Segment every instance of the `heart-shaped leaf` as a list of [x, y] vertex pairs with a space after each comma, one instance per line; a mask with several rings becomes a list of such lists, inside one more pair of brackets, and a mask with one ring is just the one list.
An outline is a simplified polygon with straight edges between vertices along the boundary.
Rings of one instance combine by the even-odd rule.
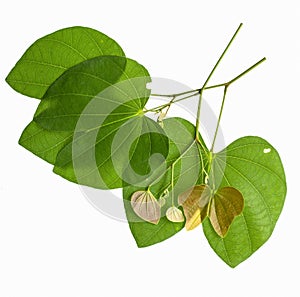
[[205, 220], [203, 223], [204, 232], [211, 246], [218, 255], [230, 266], [234, 267], [246, 259], [265, 243], [271, 235], [282, 209], [284, 203], [286, 192], [286, 184], [284, 170], [279, 156], [276, 150], [265, 140], [261, 138], [249, 136], [237, 140], [232, 143], [223, 151], [215, 155], [212, 167], [214, 174], [218, 176], [217, 179], [222, 176], [220, 187], [233, 187], [239, 190], [243, 196], [244, 200], [244, 208], [243, 213], [234, 220], [225, 238], [220, 237], [215, 231], [209, 220]]
[[[122, 186], [122, 177], [127, 160], [132, 160], [130, 165], [136, 172], [138, 168], [150, 171], [147, 164], [149, 155], [157, 153], [166, 157], [168, 153], [168, 141], [159, 125], [143, 115], [142, 110], [147, 100], [148, 92], [145, 85], [149, 80], [148, 74], [144, 67], [134, 61], [123, 57], [106, 56], [92, 59], [75, 66], [64, 73], [49, 89], [40, 104], [36, 113], [35, 119], [44, 128], [50, 131], [63, 130], [62, 132], [69, 132], [76, 135], [58, 154], [55, 164], [54, 171], [64, 177], [74, 182], [99, 188], [114, 188]], [[112, 146], [119, 138], [120, 145]], [[129, 155], [126, 154], [124, 146], [127, 146]], [[134, 154], [129, 148], [134, 145]], [[122, 133], [117, 134], [122, 127]], [[159, 166], [159, 161], [154, 164]], [[76, 167], [76, 173], [74, 169], [74, 163]], [[113, 159], [117, 160], [114, 165]], [[121, 157], [126, 161], [121, 161]], [[145, 148], [149, 147], [149, 151]]]

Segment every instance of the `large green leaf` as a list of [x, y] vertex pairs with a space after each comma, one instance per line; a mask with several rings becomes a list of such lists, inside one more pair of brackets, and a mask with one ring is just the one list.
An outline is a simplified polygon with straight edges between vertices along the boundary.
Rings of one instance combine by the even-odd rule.
[[[124, 185], [123, 192], [123, 196], [127, 219], [129, 223], [130, 229], [139, 247], [144, 247], [152, 245], [162, 241], [174, 235], [184, 227], [185, 222], [172, 222], [167, 219], [165, 215], [168, 208], [172, 206], [171, 195], [172, 197], [172, 189], [170, 188], [171, 180], [171, 167], [174, 163], [174, 197], [178, 197], [179, 194], [188, 188], [204, 180], [203, 168], [207, 166], [207, 149], [203, 150], [199, 144], [194, 141], [195, 137], [195, 128], [192, 124], [185, 120], [180, 118], [169, 118], [164, 121], [164, 129], [166, 134], [169, 138], [169, 153], [165, 162], [166, 168], [164, 171], [158, 170], [153, 175], [146, 186], [140, 187], [133, 184], [129, 185]], [[165, 189], [169, 187], [170, 194], [166, 200], [166, 204], [162, 207], [161, 212], [162, 217], [157, 225], [146, 222], [139, 218], [133, 210], [130, 201], [132, 194], [137, 191], [146, 189], [152, 183], [150, 190], [157, 199], [161, 196]]]
[[[128, 60], [123, 57], [104, 56], [87, 61], [73, 67], [66, 71], [49, 89], [44, 98], [39, 105], [38, 112], [44, 109], [50, 109], [47, 111], [55, 112], [55, 106], [59, 110], [61, 105], [59, 101], [55, 100], [50, 101], [49, 96], [54, 95], [54, 99], [64, 97], [60, 100], [66, 105], [64, 112], [72, 111], [72, 100], [74, 100], [82, 110], [92, 97], [92, 95], [88, 97], [83, 95], [81, 98], [79, 96], [65, 95], [67, 93], [71, 94], [75, 93], [74, 88], [79, 88], [84, 82], [84, 86], [88, 85], [88, 94], [98, 94], [108, 84], [99, 84], [95, 76], [103, 77], [108, 80], [105, 75], [107, 71], [112, 86], [118, 80], [126, 80], [126, 78], [141, 77], [148, 77], [149, 75], [145, 68], [133, 60]], [[70, 116], [73, 129], [65, 129], [66, 131], [49, 130], [49, 126], [43, 127], [35, 122], [31, 122], [24, 131], [19, 142], [24, 147], [48, 162], [54, 164], [57, 156], [58, 152], [72, 141], [77, 118], [75, 119]], [[103, 64], [108, 65], [108, 60], [118, 61], [114, 64], [110, 63], [111, 68], [103, 70]], [[90, 76], [78, 75], [78, 71], [90, 71]], [[102, 64], [97, 60], [105, 60]], [[132, 103], [132, 107], [136, 107], [136, 103]], [[139, 85], [145, 79], [140, 79]], [[61, 92], [62, 96], [55, 96]], [[108, 96], [113, 96], [110, 91]], [[52, 123], [57, 123], [54, 119]], [[133, 112], [136, 113], [136, 108]]]
[[231, 144], [223, 151], [214, 155], [213, 170], [217, 176], [223, 176], [220, 187], [229, 186], [236, 188], [242, 193], [244, 200], [244, 209], [242, 214], [234, 219], [225, 238], [221, 238], [214, 230], [209, 220], [206, 219], [203, 224], [203, 228], [206, 236], [211, 246], [218, 255], [231, 267], [235, 267], [251, 255], [268, 240], [272, 233], [282, 209], [284, 203], [286, 192], [286, 184], [284, 170], [279, 156], [277, 152], [268, 142], [261, 138], [257, 137], [245, 137], [237, 140]]
[[49, 86], [63, 73], [71, 67], [81, 62], [98, 56], [107, 55], [111, 55], [124, 56], [124, 52], [121, 48], [115, 41], [104, 34], [93, 29], [84, 27], [72, 27], [60, 30], [39, 39], [29, 47], [21, 58], [16, 64], [7, 77], [6, 80], [12, 88], [25, 95], [36, 98], [42, 98]]
[[[143, 66], [132, 60], [115, 56], [102, 56], [81, 63], [66, 71], [47, 91], [36, 112], [34, 120], [45, 129], [52, 131], [76, 132], [72, 142], [65, 146], [57, 156], [54, 171], [68, 180], [97, 188], [114, 188], [122, 186], [123, 175], [125, 170], [130, 173], [129, 168], [151, 170], [147, 164], [150, 155], [157, 153], [166, 157], [168, 152], [168, 141], [159, 125], [143, 115], [143, 108], [148, 99], [149, 91], [145, 86], [150, 80], [148, 73]], [[116, 148], [112, 146], [118, 139], [122, 142]], [[116, 137], [119, 129], [123, 129], [120, 135]], [[130, 152], [130, 148], [134, 144], [134, 152]], [[130, 164], [126, 164], [127, 160], [132, 160]], [[145, 178], [146, 171], [140, 178]], [[160, 161], [151, 167], [159, 165]]]
[[[15, 90], [26, 95], [38, 98], [42, 98], [49, 86], [64, 72], [73, 66], [93, 57], [107, 55], [117, 55], [124, 56], [124, 53], [119, 45], [113, 40], [104, 34], [93, 29], [82, 27], [72, 27], [57, 31], [38, 40], [28, 49], [9, 74], [6, 80]], [[50, 163], [54, 164], [58, 153], [65, 145], [71, 141], [73, 134], [72, 132], [48, 131], [33, 121], [25, 128], [18, 143], [36, 155]]]

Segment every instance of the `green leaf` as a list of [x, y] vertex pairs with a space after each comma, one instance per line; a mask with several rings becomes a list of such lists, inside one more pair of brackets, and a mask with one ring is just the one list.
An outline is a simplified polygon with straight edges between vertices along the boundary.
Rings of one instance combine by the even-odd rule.
[[7, 83], [18, 92], [31, 97], [38, 98], [42, 98], [49, 86], [69, 68], [84, 61], [98, 56], [109, 55], [124, 56], [124, 52], [121, 48], [115, 41], [104, 34], [93, 29], [84, 27], [72, 27], [60, 30], [39, 39], [29, 47], [21, 58], [10, 72], [6, 79]]
[[[31, 97], [42, 98], [48, 88], [60, 75], [73, 66], [86, 60], [97, 56], [110, 55], [117, 55], [124, 56], [124, 53], [119, 45], [113, 40], [102, 33], [92, 29], [83, 27], [72, 27], [57, 31], [38, 40], [28, 49], [7, 77], [7, 82], [17, 91]], [[73, 132], [49, 131], [44, 129], [36, 123], [32, 121], [24, 130], [19, 141], [19, 144], [41, 158], [54, 165], [58, 153], [62, 148], [72, 140]]]
[[[153, 173], [146, 186], [142, 187], [131, 185], [124, 185], [123, 192], [124, 206], [131, 231], [137, 243], [138, 247], [146, 247], [160, 242], [174, 235], [184, 227], [185, 222], [170, 222], [165, 215], [169, 208], [173, 206], [171, 197], [173, 192], [176, 201], [179, 194], [188, 188], [195, 185], [200, 180], [204, 180], [203, 168], [207, 166], [207, 149], [203, 150], [194, 140], [195, 136], [195, 126], [183, 119], [179, 118], [170, 118], [163, 121], [164, 130], [169, 139], [169, 153], [165, 163], [166, 166], [164, 170], [158, 170]], [[146, 222], [140, 219], [134, 212], [130, 203], [130, 199], [133, 193], [137, 191], [146, 190], [150, 183], [153, 195], [157, 198], [163, 195], [166, 202], [161, 209], [161, 213], [162, 217], [157, 225]], [[174, 163], [174, 189], [170, 188], [171, 180], [171, 167]], [[169, 188], [169, 195], [164, 195], [166, 188]]]
[[[75, 87], [79, 93], [87, 86], [90, 92], [96, 94], [106, 87], [108, 83], [100, 84], [93, 74], [102, 75], [104, 65], [112, 67], [116, 67], [106, 72], [110, 73], [106, 79], [112, 84], [119, 79], [125, 67], [127, 59], [123, 57], [104, 56], [88, 60], [70, 68], [58, 79], [50, 87], [38, 107], [36, 114], [41, 113], [46, 109], [46, 114], [55, 113], [55, 108], [60, 112], [62, 107], [62, 101], [65, 105], [63, 111], [72, 111], [73, 105], [77, 105], [82, 111], [87, 103], [93, 96], [88, 97], [83, 94], [81, 98], [73, 94]], [[23, 133], [19, 142], [23, 146], [43, 159], [53, 164], [55, 163], [58, 152], [64, 147], [72, 141], [75, 127], [79, 117], [70, 116], [68, 122], [65, 121], [66, 117], [63, 114], [62, 120], [55, 114], [55, 119], [48, 117], [48, 123], [58, 126], [58, 129], [51, 129], [52, 127], [40, 125], [37, 121], [30, 123]], [[72, 121], [73, 129], [63, 129], [66, 131], [59, 131], [62, 124], [68, 124]], [[81, 71], [90, 70], [85, 74], [77, 74]], [[141, 75], [144, 75], [144, 69], [141, 65]], [[116, 64], [109, 63], [110, 60], [117, 61]], [[48, 99], [52, 96], [58, 100]], [[63, 96], [61, 103], [58, 99]], [[63, 95], [57, 96], [61, 91]], [[47, 155], [43, 154], [46, 150]], [[69, 93], [66, 96], [64, 92]], [[89, 74], [92, 76], [87, 76]]]
[[[121, 187], [125, 171], [129, 174], [131, 166], [140, 176], [143, 171], [148, 171], [140, 177], [144, 180], [144, 175], [149, 172], [148, 156], [156, 153], [166, 157], [168, 152], [168, 141], [159, 125], [143, 115], [143, 108], [148, 99], [149, 91], [145, 88], [150, 79], [148, 73], [143, 66], [132, 60], [115, 56], [105, 56], [92, 59], [75, 66], [64, 73], [48, 90], [37, 110], [34, 120], [45, 129], [57, 131], [76, 131], [73, 141], [63, 148], [58, 155], [55, 165], [54, 172], [73, 182], [98, 188], [112, 188]], [[157, 158], [152, 167], [158, 166], [161, 162], [161, 158]], [[118, 138], [120, 143], [116, 145]], [[116, 148], [112, 148], [114, 143]], [[130, 160], [130, 164], [125, 163]]]
[[282, 209], [284, 203], [286, 192], [286, 184], [284, 170], [279, 156], [276, 150], [265, 140], [261, 138], [252, 136], [238, 139], [221, 152], [216, 154], [214, 160], [212, 168], [216, 175], [223, 176], [220, 187], [230, 186], [239, 190], [243, 196], [244, 200], [244, 208], [243, 213], [234, 220], [225, 238], [221, 238], [214, 230], [210, 222], [206, 219], [203, 223], [203, 228], [206, 236], [211, 246], [214, 250], [229, 266], [234, 267], [241, 263], [255, 252], [260, 247], [266, 242], [271, 235]]

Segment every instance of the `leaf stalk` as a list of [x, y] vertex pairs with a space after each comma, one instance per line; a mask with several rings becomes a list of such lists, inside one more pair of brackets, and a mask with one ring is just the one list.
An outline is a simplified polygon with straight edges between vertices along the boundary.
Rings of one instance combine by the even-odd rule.
[[200, 91], [198, 104], [196, 120], [196, 133], [195, 137], [196, 141], [199, 141], [199, 135], [200, 117], [200, 113], [202, 102], [203, 96], [203, 92], [213, 74], [217, 68], [223, 58], [240, 30], [243, 24], [241, 23], [237, 29], [229, 42], [224, 50], [213, 68], [207, 78], [202, 87]]

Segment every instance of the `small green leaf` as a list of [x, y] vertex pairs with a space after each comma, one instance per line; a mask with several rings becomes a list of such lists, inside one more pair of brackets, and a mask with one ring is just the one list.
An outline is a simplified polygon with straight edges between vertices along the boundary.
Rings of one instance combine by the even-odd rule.
[[157, 201], [156, 199], [151, 192], [147, 191], [138, 191], [134, 193], [133, 193], [131, 197], [131, 205], [135, 213], [141, 218], [146, 221], [154, 224], [158, 224], [161, 215], [160, 212], [160, 206]]
[[227, 232], [235, 217], [241, 214], [244, 206], [244, 200], [242, 195], [239, 191], [232, 187], [224, 187], [217, 191], [213, 196], [209, 212], [210, 221], [216, 232], [219, 236], [224, 237], [226, 236]]
[[81, 62], [98, 56], [111, 55], [124, 56], [124, 52], [121, 48], [115, 41], [104, 34], [93, 29], [84, 27], [73, 27], [60, 30], [39, 39], [30, 46], [11, 71], [6, 79], [7, 83], [18, 92], [31, 97], [38, 98], [42, 98], [49, 86], [69, 68]]
[[226, 149], [215, 155], [212, 169], [215, 174], [223, 177], [221, 182], [220, 187], [233, 187], [239, 190], [243, 196], [244, 200], [244, 209], [242, 214], [233, 221], [225, 238], [222, 238], [216, 233], [209, 220], [205, 220], [203, 223], [204, 232], [211, 246], [214, 250], [229, 266], [234, 267], [241, 263], [251, 255], [268, 240], [272, 233], [282, 209], [284, 203], [286, 192], [286, 183], [284, 170], [279, 156], [276, 150], [265, 140], [261, 138], [249, 136], [237, 140], [230, 144]]

